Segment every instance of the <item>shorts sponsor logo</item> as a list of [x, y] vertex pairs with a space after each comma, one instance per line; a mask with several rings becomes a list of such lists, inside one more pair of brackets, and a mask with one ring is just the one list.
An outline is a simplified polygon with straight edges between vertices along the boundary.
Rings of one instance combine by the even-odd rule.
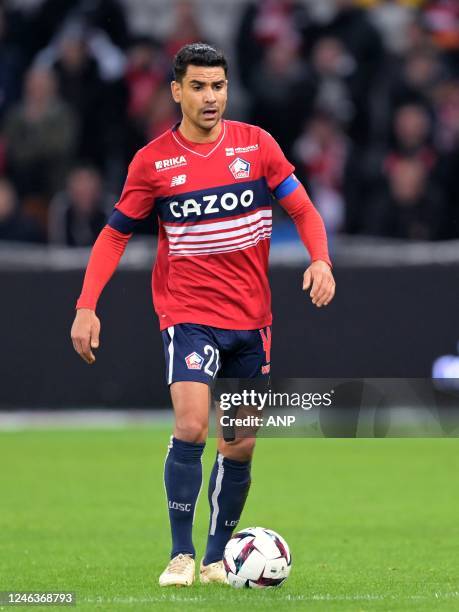
[[243, 159], [238, 157], [228, 166], [235, 179], [242, 179], [250, 177], [250, 172], [251, 164]]
[[205, 359], [196, 352], [193, 352], [185, 357], [185, 361], [188, 369], [193, 370], [201, 370], [203, 365], [204, 360]]
[[171, 181], [170, 186], [171, 187], [177, 186], [185, 184], [187, 179], [187, 175], [185, 174], [181, 174], [183, 175], [178, 175], [173, 177]]
[[179, 156], [167, 159], [155, 161], [155, 167], [157, 171], [162, 171], [175, 168], [182, 166], [187, 165], [187, 161], [185, 155]]

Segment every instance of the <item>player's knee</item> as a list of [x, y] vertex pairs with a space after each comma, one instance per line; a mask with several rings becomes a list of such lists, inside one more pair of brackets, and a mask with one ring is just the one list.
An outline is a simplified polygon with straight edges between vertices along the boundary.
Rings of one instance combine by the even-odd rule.
[[184, 422], [178, 423], [176, 425], [174, 434], [178, 439], [194, 443], [200, 443], [206, 441], [207, 437], [208, 429], [207, 423], [202, 423], [198, 421], [192, 421], [188, 422]]
[[222, 439], [219, 444], [219, 450], [225, 457], [239, 461], [248, 461], [252, 458], [256, 442], [255, 438], [242, 438], [229, 442], [227, 442]]

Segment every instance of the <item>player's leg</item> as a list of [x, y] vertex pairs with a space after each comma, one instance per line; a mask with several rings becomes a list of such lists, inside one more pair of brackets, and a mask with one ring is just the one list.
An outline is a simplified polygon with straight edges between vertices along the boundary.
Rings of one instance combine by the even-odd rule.
[[202, 466], [201, 459], [207, 435], [210, 394], [208, 385], [212, 377], [203, 370], [205, 353], [203, 349], [209, 345], [209, 340], [204, 333], [195, 326], [181, 325], [167, 331], [165, 341], [167, 374], [174, 411], [175, 424], [165, 463], [164, 478], [172, 537], [171, 561], [159, 579], [162, 586], [177, 585], [191, 585], [194, 579], [194, 562], [195, 550], [192, 539], [192, 528], [196, 505], [202, 483]]
[[[206, 551], [201, 568], [201, 581], [206, 582], [205, 575], [207, 566], [217, 569], [221, 564], [224, 549], [240, 519], [249, 491], [251, 480], [251, 462], [255, 445], [255, 437], [237, 437], [230, 441], [219, 436], [217, 457], [210, 477], [208, 494], [210, 509], [210, 523]], [[223, 361], [221, 373], [224, 377], [237, 379], [264, 378], [263, 384], [267, 387], [270, 359], [271, 327], [260, 330], [252, 330], [248, 332], [234, 332], [238, 340], [237, 348]]]
[[[224, 549], [240, 519], [247, 497], [251, 482], [251, 461], [255, 444], [255, 438], [244, 438], [229, 442], [219, 439], [217, 457], [210, 476], [208, 493], [210, 509], [210, 521], [206, 551], [201, 568], [201, 581], [208, 582], [202, 576], [205, 566], [221, 565]], [[219, 571], [224, 576], [222, 566]]]

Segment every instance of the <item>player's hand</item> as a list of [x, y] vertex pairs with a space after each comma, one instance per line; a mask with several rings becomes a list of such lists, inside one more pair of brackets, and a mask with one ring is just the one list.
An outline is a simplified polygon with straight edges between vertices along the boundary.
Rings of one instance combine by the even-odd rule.
[[319, 260], [312, 263], [307, 269], [304, 274], [303, 283], [303, 290], [306, 291], [312, 286], [310, 294], [313, 304], [319, 307], [329, 305], [335, 294], [335, 281], [330, 266], [324, 261]]
[[92, 364], [96, 361], [93, 351], [99, 347], [100, 321], [93, 310], [83, 308], [77, 310], [74, 322], [71, 331], [71, 337], [74, 349], [88, 364]]

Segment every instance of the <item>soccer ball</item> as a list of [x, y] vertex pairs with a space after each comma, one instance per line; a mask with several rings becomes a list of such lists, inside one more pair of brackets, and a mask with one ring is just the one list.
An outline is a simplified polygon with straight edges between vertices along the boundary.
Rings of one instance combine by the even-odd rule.
[[274, 531], [260, 527], [251, 527], [234, 534], [225, 547], [223, 561], [229, 584], [236, 588], [263, 588], [280, 586], [288, 577], [291, 569], [291, 556], [289, 548], [285, 540]]

